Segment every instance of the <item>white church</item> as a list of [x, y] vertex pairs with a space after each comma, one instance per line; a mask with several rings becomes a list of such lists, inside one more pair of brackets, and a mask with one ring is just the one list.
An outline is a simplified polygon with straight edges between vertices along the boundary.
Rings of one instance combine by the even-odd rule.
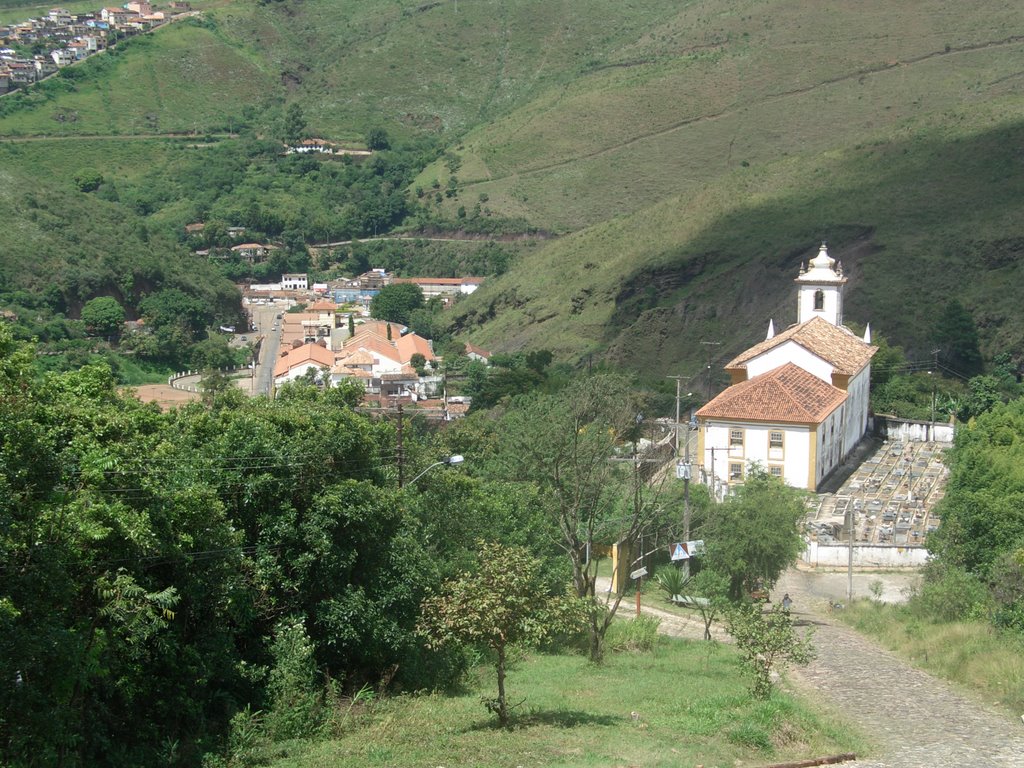
[[871, 358], [878, 349], [870, 345], [870, 325], [861, 338], [842, 325], [844, 278], [841, 263], [837, 265], [824, 244], [795, 280], [798, 287], [798, 323], [777, 334], [770, 320], [766, 339], [737, 356], [725, 366], [731, 377], [732, 385], [697, 411], [698, 431], [698, 453], [706, 480], [719, 496], [741, 483], [753, 462], [793, 486], [813, 490], [846, 458], [867, 431]]

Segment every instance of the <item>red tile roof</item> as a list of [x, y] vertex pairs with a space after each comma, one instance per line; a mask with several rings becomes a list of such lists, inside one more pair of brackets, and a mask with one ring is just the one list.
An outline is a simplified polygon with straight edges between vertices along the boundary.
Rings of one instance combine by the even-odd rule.
[[818, 424], [847, 399], [846, 392], [826, 383], [793, 363], [788, 363], [780, 367], [728, 388], [700, 409], [695, 416], [701, 419], [715, 418], [780, 423]]
[[843, 327], [836, 326], [817, 316], [801, 324], [795, 325], [776, 335], [750, 348], [725, 365], [726, 370], [735, 369], [745, 369], [748, 362], [762, 354], [788, 341], [793, 341], [832, 365], [836, 373], [853, 376], [869, 363], [877, 348], [866, 343], [847, 329]]
[[334, 356], [332, 352], [319, 344], [310, 343], [287, 351], [278, 359], [274, 369], [275, 378], [286, 373], [296, 366], [311, 362], [328, 369], [334, 366]]
[[399, 338], [396, 342], [396, 347], [401, 357], [401, 362], [405, 363], [409, 363], [413, 355], [417, 353], [422, 354], [427, 361], [434, 360], [435, 356], [428, 340], [413, 333], [411, 333]]

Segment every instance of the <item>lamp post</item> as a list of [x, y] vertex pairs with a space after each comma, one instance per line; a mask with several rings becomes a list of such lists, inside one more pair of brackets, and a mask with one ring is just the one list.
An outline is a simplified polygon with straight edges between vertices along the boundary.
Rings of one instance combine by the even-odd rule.
[[404, 485], [411, 485], [415, 483], [428, 472], [433, 468], [444, 465], [457, 465], [463, 463], [464, 459], [463, 455], [452, 455], [433, 463], [428, 466], [407, 483]]

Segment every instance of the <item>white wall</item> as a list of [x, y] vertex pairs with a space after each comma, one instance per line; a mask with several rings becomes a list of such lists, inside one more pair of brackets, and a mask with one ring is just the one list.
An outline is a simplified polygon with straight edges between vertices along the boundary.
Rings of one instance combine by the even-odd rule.
[[286, 373], [276, 377], [274, 381], [276, 386], [298, 379], [303, 377], [310, 368], [315, 368], [326, 371], [328, 369], [321, 365], [310, 361], [297, 365]]
[[845, 410], [845, 402], [837, 408], [819, 425], [816, 436], [817, 446], [814, 487], [840, 463], [846, 455], [843, 450], [844, 433], [843, 422]]
[[[921, 567], [928, 561], [928, 550], [925, 546], [903, 547], [889, 545], [855, 544], [853, 555], [853, 565], [859, 567], [891, 568], [908, 567]], [[810, 540], [801, 558], [804, 563], [812, 566], [823, 567], [846, 568], [849, 563], [849, 549], [848, 545], [834, 544], [825, 545]]]
[[[840, 325], [842, 321], [842, 294], [839, 286], [833, 285], [800, 285], [798, 293], [798, 322], [801, 323], [818, 316], [822, 317], [834, 325]], [[814, 306], [815, 293], [819, 289], [823, 291], [824, 297], [823, 309], [815, 311]]]
[[[743, 463], [745, 474], [752, 462], [758, 462], [765, 470], [774, 465], [781, 465], [783, 469], [783, 479], [792, 487], [809, 488], [809, 438], [811, 433], [809, 427], [794, 425], [774, 425], [752, 422], [740, 423], [706, 422], [704, 429], [704, 453], [696, 459], [702, 462], [706, 473], [710, 475], [712, 468], [712, 448], [714, 448], [714, 473], [720, 483], [730, 484], [729, 463]], [[771, 431], [783, 431], [783, 457], [770, 454], [769, 435]], [[729, 449], [730, 429], [744, 429], [744, 444], [742, 450]]]
[[844, 456], [850, 453], [856, 446], [867, 430], [867, 421], [869, 405], [870, 385], [870, 364], [851, 379], [848, 385], [845, 418], [843, 449]]
[[831, 385], [832, 379], [833, 366], [812, 353], [802, 346], [792, 341], [787, 341], [767, 351], [747, 362], [747, 377], [750, 379], [791, 362], [820, 379]]

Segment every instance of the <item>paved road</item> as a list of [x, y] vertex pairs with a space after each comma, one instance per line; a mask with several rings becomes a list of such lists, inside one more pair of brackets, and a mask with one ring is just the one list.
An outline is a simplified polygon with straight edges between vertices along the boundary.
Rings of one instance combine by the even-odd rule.
[[[255, 376], [256, 386], [255, 395], [270, 395], [274, 366], [278, 358], [281, 339], [281, 322], [276, 319], [276, 315], [285, 312], [284, 305], [249, 305], [253, 320], [257, 327], [257, 333], [263, 337]], [[274, 325], [278, 326], [275, 330]]]

